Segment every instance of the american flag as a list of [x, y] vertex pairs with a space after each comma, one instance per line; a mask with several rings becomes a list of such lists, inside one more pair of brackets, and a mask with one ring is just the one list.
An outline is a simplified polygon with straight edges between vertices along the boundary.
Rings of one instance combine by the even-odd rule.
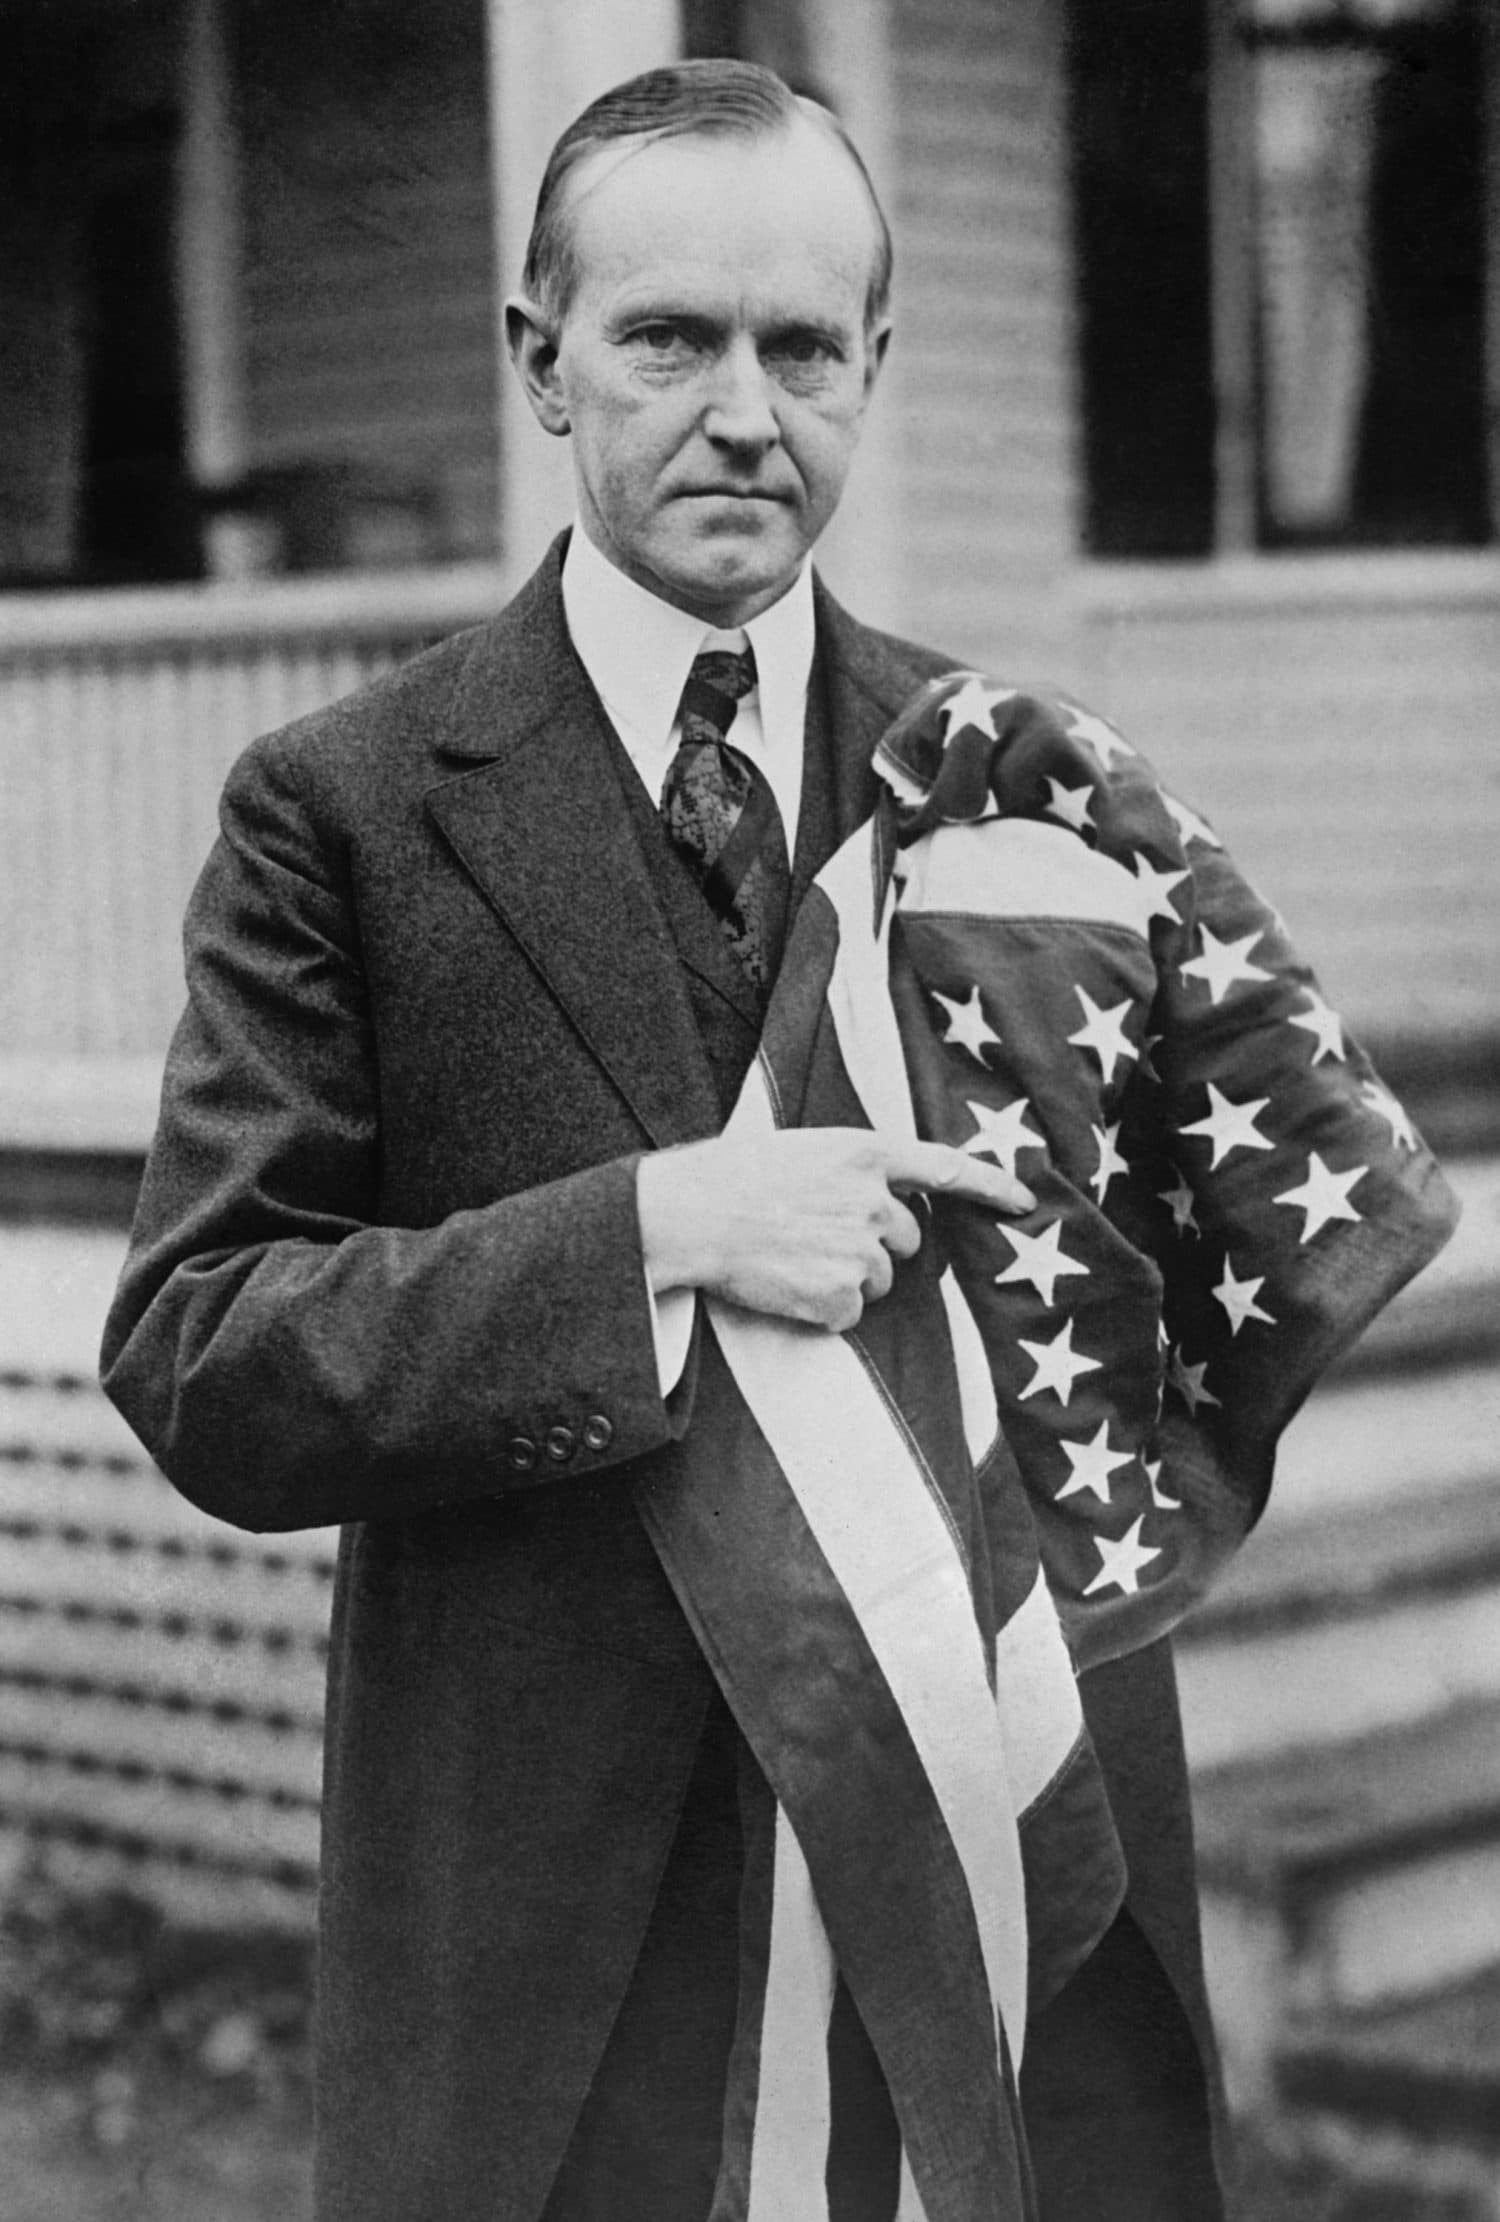
[[948, 1142], [1019, 1172], [1038, 1202], [1020, 1221], [948, 1198], [931, 1204], [930, 1238], [849, 1335], [805, 1329], [707, 1303], [692, 1427], [640, 1504], [663, 1563], [752, 1750], [740, 2009], [714, 2222], [820, 2215], [840, 2096], [830, 2034], [840, 1986], [850, 1992], [889, 2082], [904, 2145], [898, 2222], [1013, 2222], [1031, 2212], [1015, 2086], [1028, 2010], [1054, 1993], [1108, 1925], [1124, 1887], [1119, 1848], [1077, 1700], [1074, 1669], [1153, 1639], [1197, 1597], [1264, 1501], [1275, 1437], [1322, 1367], [1447, 1234], [1452, 1208], [1436, 1168], [1204, 821], [1171, 798], [1115, 730], [1082, 710], [961, 675], [923, 689], [877, 752], [890, 797], [826, 866], [801, 910], [736, 1119], [741, 1126], [858, 1125]]
[[1113, 726], [1071, 701], [1037, 698], [966, 675], [924, 689], [882, 742], [877, 759], [893, 796], [885, 857], [899, 890], [891, 978], [921, 1133], [1007, 1164], [1037, 1192], [1039, 1211], [1022, 1223], [951, 1213], [953, 1262], [985, 1335], [1006, 1435], [1021, 1462], [1051, 1585], [1081, 1664], [1120, 1654], [1175, 1625], [1264, 1507], [1276, 1441], [1320, 1374], [1451, 1233], [1457, 1206], [1429, 1152], [1207, 821], [1175, 797]]

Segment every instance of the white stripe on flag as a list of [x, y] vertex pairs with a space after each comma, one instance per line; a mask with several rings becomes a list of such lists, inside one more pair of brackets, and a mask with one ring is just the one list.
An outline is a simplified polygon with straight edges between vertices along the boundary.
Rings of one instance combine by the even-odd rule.
[[901, 2162], [899, 2196], [895, 2222], [926, 2222], [926, 2212], [917, 2189], [908, 2158], [903, 2148]]
[[835, 1988], [835, 1965], [814, 1895], [810, 1874], [784, 1810], [777, 1807], [771, 1933], [760, 2042], [759, 2069], [746, 2222], [826, 2222], [826, 2176], [831, 2124], [828, 2034]]
[[973, 1463], [977, 1466], [994, 1446], [1000, 1431], [999, 1413], [988, 1358], [977, 1322], [951, 1266], [943, 1271], [939, 1285], [947, 1317], [958, 1382], [966, 1444]]
[[1026, 1599], [999, 1630], [995, 1640], [996, 1696], [1009, 1773], [1018, 1813], [1024, 1814], [1048, 1786], [1073, 1749], [1082, 1725], [1082, 1711], [1072, 1666], [1053, 1599], [1041, 1572]]
[[1089, 847], [1072, 832], [1027, 819], [997, 818], [974, 825], [945, 825], [940, 839], [921, 840], [902, 852], [901, 910], [910, 913], [961, 913], [982, 918], [1042, 917], [1100, 921], [1126, 927], [1145, 937], [1149, 929], [1149, 897], [1140, 880], [1123, 866]]
[[906, 1063], [889, 988], [889, 923], [895, 908], [895, 885], [888, 889], [878, 926], [872, 918], [874, 820], [856, 830], [818, 875], [817, 883], [836, 910], [839, 928], [838, 947], [826, 996], [845, 1070], [874, 1128], [899, 1139], [916, 1139], [917, 1127], [906, 1079]]
[[1027, 1972], [1023, 1882], [1017, 1824], [1000, 1731], [966, 1574], [954, 1535], [909, 1444], [856, 1351], [840, 1336], [740, 1311], [709, 1299], [709, 1311], [722, 1351], [864, 1633], [914, 1743], [967, 1881], [992, 2004], [1002, 2016], [1013, 2059], [1023, 2043]]

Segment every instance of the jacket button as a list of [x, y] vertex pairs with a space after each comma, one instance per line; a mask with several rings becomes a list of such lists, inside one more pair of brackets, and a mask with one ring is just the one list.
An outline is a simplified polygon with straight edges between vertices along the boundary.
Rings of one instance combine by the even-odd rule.
[[587, 1418], [582, 1432], [584, 1445], [592, 1452], [601, 1452], [610, 1444], [614, 1431], [612, 1423], [605, 1415], [596, 1413]]
[[537, 1446], [529, 1437], [519, 1435], [511, 1439], [507, 1452], [508, 1462], [513, 1469], [524, 1472], [533, 1469], [537, 1458]]
[[565, 1425], [556, 1425], [549, 1430], [545, 1439], [547, 1455], [552, 1461], [564, 1463], [571, 1458], [576, 1448], [576, 1439], [572, 1430]]

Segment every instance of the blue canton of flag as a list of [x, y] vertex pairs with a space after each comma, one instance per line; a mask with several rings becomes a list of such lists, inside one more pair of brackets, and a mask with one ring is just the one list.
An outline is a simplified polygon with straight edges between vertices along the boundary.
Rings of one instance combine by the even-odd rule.
[[954, 1267], [984, 1337], [1005, 1433], [1030, 1494], [1049, 1580], [1081, 1664], [1120, 1653], [1173, 1625], [1262, 1509], [1277, 1439], [1321, 1371], [1448, 1236], [1455, 1206], [1429, 1153], [1207, 822], [1166, 791], [1148, 762], [1107, 723], [1067, 700], [1040, 700], [965, 674], [928, 686], [884, 739], [876, 760], [890, 790], [885, 861], [898, 883], [890, 978], [920, 1132], [1006, 1165], [1036, 1191], [1038, 1210], [1022, 1222], [940, 1204]]

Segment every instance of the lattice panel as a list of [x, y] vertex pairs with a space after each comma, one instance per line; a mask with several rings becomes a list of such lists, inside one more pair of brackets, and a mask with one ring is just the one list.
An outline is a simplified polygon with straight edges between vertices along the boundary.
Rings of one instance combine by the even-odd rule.
[[308, 1920], [317, 1873], [323, 1686], [334, 1537], [328, 1530], [265, 1538], [241, 1535], [199, 1513], [171, 1490], [92, 1382], [80, 1374], [16, 1367], [0, 1374], [0, 1831], [38, 1842], [88, 1878], [126, 1881], [199, 1916]]

